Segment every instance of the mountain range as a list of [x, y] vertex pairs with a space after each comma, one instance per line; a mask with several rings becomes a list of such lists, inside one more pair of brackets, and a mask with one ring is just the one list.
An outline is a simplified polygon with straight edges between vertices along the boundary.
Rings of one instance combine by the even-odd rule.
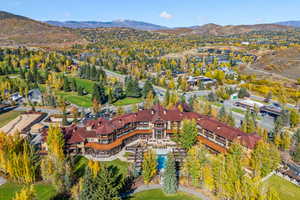
[[[77, 43], [86, 43], [87, 41], [77, 28], [84, 28], [88, 31], [97, 34], [97, 32], [92, 32], [99, 27], [112, 27], [117, 29], [119, 27], [134, 29], [137, 31], [144, 30], [161, 33], [181, 35], [188, 35], [192, 34], [201, 35], [214, 35], [218, 36], [223, 35], [242, 34], [254, 31], [283, 31], [292, 30], [295, 28], [286, 25], [292, 24], [287, 22], [280, 22], [285, 25], [275, 24], [240, 25], [234, 25], [223, 26], [215, 24], [208, 24], [200, 26], [196, 26], [179, 28], [170, 28], [149, 23], [129, 20], [118, 20], [110, 22], [97, 22], [91, 21], [79, 22], [75, 21], [61, 22], [52, 21], [42, 22], [25, 17], [2, 11], [0, 11], [0, 45], [28, 45], [35, 46], [33, 45], [44, 46], [59, 45], [63, 47]], [[296, 26], [296, 22], [291, 23]]]
[[[128, 20], [117, 20], [105, 22], [97, 21], [53, 21], [49, 20], [44, 22], [55, 26], [71, 28], [75, 29], [78, 28], [104, 28], [113, 27], [132, 28], [140, 30], [155, 31], [164, 30], [168, 30], [172, 32], [172, 30], [182, 30], [199, 29], [199, 27], [211, 27], [216, 24], [207, 24], [202, 26], [180, 27], [172, 28], [165, 26], [158, 25], [150, 23], [140, 21]], [[298, 28], [300, 27], [300, 21], [286, 21], [282, 22], [278, 22], [267, 24], [259, 24], [262, 28], [267, 25], [276, 25], [287, 26], [291, 27]], [[256, 25], [238, 25], [234, 26], [230, 25], [223, 26], [217, 25], [212, 28], [216, 28], [216, 26], [229, 28], [229, 29], [233, 27], [242, 27], [242, 28], [247, 26], [249, 27], [258, 26]], [[277, 29], [280, 27], [278, 26], [273, 26], [273, 28]]]
[[278, 22], [275, 24], [281, 25], [294, 27], [299, 28], [300, 26], [300, 20], [298, 21], [290, 21]]
[[60, 21], [45, 21], [46, 23], [57, 26], [61, 27], [74, 28], [96, 28], [115, 27], [132, 28], [142, 30], [146, 30], [150, 31], [155, 30], [168, 29], [168, 27], [158, 25], [139, 21], [129, 20], [116, 20], [114, 21], [107, 22], [93, 21], [66, 21], [62, 22]]

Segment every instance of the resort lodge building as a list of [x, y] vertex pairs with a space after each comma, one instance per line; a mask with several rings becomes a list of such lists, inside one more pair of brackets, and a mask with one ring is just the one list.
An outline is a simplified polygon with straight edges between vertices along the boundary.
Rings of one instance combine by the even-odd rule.
[[255, 133], [249, 134], [243, 132], [237, 128], [231, 127], [210, 117], [193, 112], [190, 112], [185, 109], [181, 112], [176, 106], [172, 109], [166, 109], [162, 106], [158, 104], [149, 109], [141, 110], [135, 113], [125, 114], [109, 120], [102, 118], [87, 121], [83, 124], [63, 128], [66, 139], [66, 151], [72, 154], [77, 154], [88, 155], [99, 158], [108, 158], [120, 152], [125, 146], [134, 141], [141, 140], [146, 141], [157, 142], [160, 144], [167, 144], [174, 135], [180, 132], [181, 122], [185, 119], [195, 120], [197, 122], [198, 134], [198, 140], [214, 152], [225, 152], [233, 141], [238, 141], [248, 150], [253, 149], [258, 141], [262, 138]]

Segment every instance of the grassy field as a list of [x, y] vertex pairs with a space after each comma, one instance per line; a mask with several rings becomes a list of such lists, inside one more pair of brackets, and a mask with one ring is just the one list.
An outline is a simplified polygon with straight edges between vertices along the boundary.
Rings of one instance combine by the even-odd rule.
[[239, 114], [244, 114], [247, 112], [245, 110], [238, 108], [232, 108], [232, 110], [231, 108], [232, 112], [241, 113]]
[[77, 78], [73, 78], [76, 80], [76, 84], [79, 85], [84, 88], [87, 92], [91, 94], [93, 90], [93, 86], [95, 83], [94, 81], [83, 79]]
[[2, 127], [8, 123], [10, 121], [18, 117], [21, 113], [21, 111], [8, 111], [10, 112], [1, 113], [0, 116], [0, 127]]
[[[118, 167], [118, 168], [123, 175], [126, 175], [128, 171], [128, 169], [129, 163], [121, 161], [122, 160], [117, 159], [116, 160], [104, 162], [101, 162], [102, 165], [105, 164], [109, 166], [112, 165]], [[84, 171], [88, 161], [88, 159], [84, 157], [80, 156], [79, 156], [75, 158], [76, 166], [74, 172], [80, 176], [83, 175]]]
[[271, 177], [265, 182], [266, 186], [268, 186], [272, 187], [279, 193], [280, 197], [281, 200], [300, 200], [300, 187], [297, 186], [282, 178], [278, 176], [274, 175]]
[[[53, 186], [45, 184], [35, 184], [34, 186], [37, 197], [38, 200], [49, 200], [54, 196], [56, 195], [56, 192]], [[21, 190], [23, 186], [17, 184], [11, 183], [7, 183], [5, 184], [0, 186], [0, 199], [3, 200], [10, 200], [15, 197], [15, 193]]]
[[142, 99], [140, 98], [134, 98], [129, 97], [119, 100], [113, 104], [116, 106], [122, 106], [126, 105], [135, 104], [142, 102]]
[[180, 192], [173, 195], [165, 195], [162, 191], [162, 190], [157, 189], [155, 190], [150, 190], [137, 193], [131, 198], [128, 199], [133, 200], [200, 200], [200, 199], [195, 197], [188, 194], [182, 193]]
[[78, 94], [74, 92], [63, 92], [61, 91], [56, 94], [63, 97], [64, 97], [66, 101], [68, 101], [73, 104], [75, 104], [82, 107], [87, 107], [87, 108], [92, 106], [92, 102], [91, 95], [78, 96]]

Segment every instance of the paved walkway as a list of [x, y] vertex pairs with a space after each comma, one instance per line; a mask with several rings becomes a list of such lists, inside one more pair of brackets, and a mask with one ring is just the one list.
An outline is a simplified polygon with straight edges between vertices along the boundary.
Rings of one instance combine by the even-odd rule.
[[[189, 188], [183, 186], [179, 186], [178, 191], [184, 192], [195, 196], [201, 199], [202, 200], [210, 200], [210, 198], [199, 192]], [[162, 189], [162, 186], [159, 184], [151, 184], [149, 185], [143, 185], [139, 186], [136, 190], [134, 190], [133, 194], [144, 191], [156, 189]]]
[[261, 182], [263, 182], [270, 178], [271, 176], [275, 174], [275, 171], [273, 171], [266, 176], [261, 179]]

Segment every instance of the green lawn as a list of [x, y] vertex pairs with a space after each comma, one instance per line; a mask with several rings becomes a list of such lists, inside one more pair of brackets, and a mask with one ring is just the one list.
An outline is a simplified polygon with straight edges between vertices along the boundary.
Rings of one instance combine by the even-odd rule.
[[[75, 167], [74, 172], [80, 176], [83, 175], [85, 168], [87, 164], [88, 160], [87, 158], [81, 156], [77, 156], [76, 158], [75, 156]], [[116, 159], [116, 160], [104, 162], [101, 162], [101, 164], [107, 164], [109, 167], [110, 165], [114, 166], [118, 167], [118, 168], [123, 175], [126, 175], [128, 172], [128, 168], [129, 164], [128, 162], [124, 162], [118, 159]]]
[[268, 179], [264, 184], [265, 184], [268, 186], [272, 187], [279, 193], [281, 200], [300, 200], [300, 187], [299, 187], [280, 177], [275, 175], [274, 175]]
[[76, 80], [76, 84], [82, 86], [87, 92], [91, 94], [93, 90], [93, 86], [95, 83], [94, 81], [83, 79], [77, 78], [73, 78]]
[[1, 113], [0, 116], [0, 127], [2, 127], [8, 123], [10, 121], [18, 117], [21, 113], [21, 111], [8, 111], [10, 112]]
[[223, 105], [224, 104], [217, 102], [215, 102], [212, 104], [218, 107], [222, 107]]
[[109, 165], [112, 165], [118, 167], [118, 170], [119, 168], [121, 174], [126, 175], [127, 175], [128, 171], [128, 169], [129, 163], [127, 162], [122, 161], [118, 159], [115, 160], [106, 162], [101, 162]]
[[[45, 184], [35, 184], [34, 186], [37, 197], [38, 200], [49, 200], [54, 196], [56, 195], [56, 192], [53, 186]], [[3, 200], [10, 200], [15, 197], [15, 193], [21, 190], [23, 186], [21, 185], [16, 184], [12, 183], [7, 183], [5, 184], [0, 186], [0, 199]]]
[[173, 195], [165, 195], [162, 190], [156, 189], [154, 190], [150, 190], [137, 193], [131, 198], [128, 199], [133, 200], [200, 200], [199, 198], [192, 196], [191, 195], [180, 192]]
[[60, 92], [56, 93], [60, 96], [64, 97], [66, 101], [70, 101], [69, 102], [77, 105], [83, 107], [87, 107], [87, 108], [92, 106], [92, 100], [90, 95], [79, 96], [77, 93], [73, 92], [67, 92], [60, 91]]
[[142, 99], [140, 98], [134, 98], [129, 97], [119, 100], [113, 104], [116, 106], [122, 106], [126, 105], [135, 104], [142, 102]]
[[238, 108], [232, 108], [232, 112], [241, 113], [239, 114], [244, 114], [247, 112], [245, 110]]

